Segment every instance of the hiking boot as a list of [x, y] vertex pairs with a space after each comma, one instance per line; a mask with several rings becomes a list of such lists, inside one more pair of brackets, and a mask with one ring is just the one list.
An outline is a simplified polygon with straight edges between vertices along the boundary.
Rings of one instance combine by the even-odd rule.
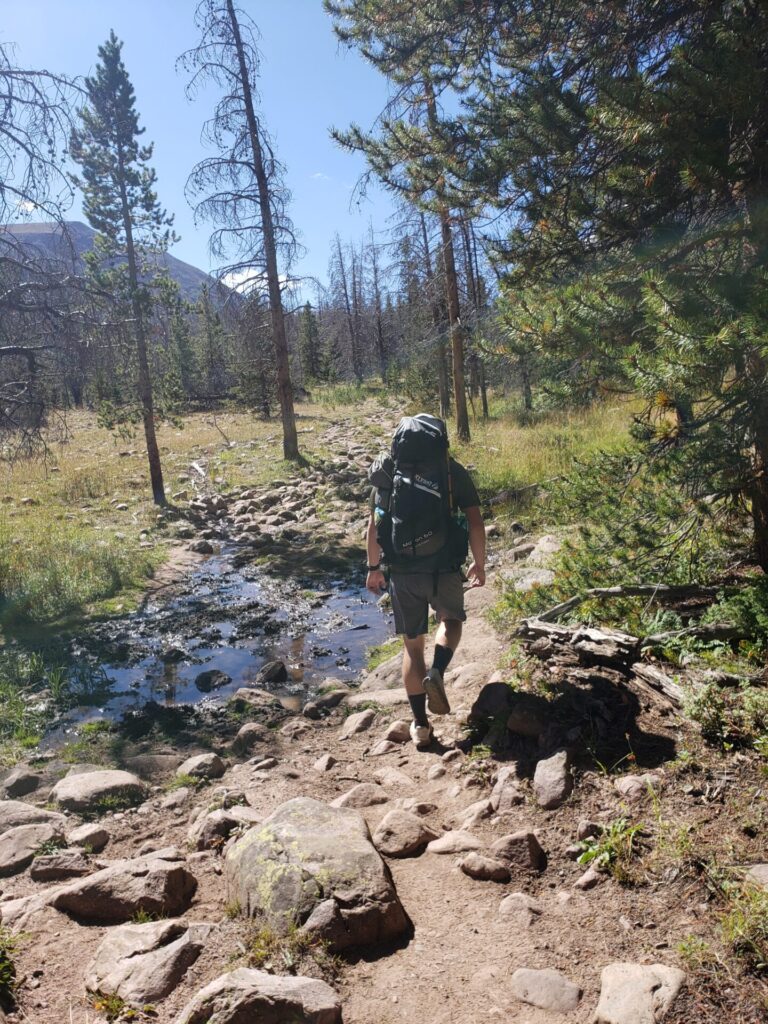
[[425, 749], [430, 745], [433, 738], [433, 730], [431, 725], [423, 726], [419, 725], [413, 720], [410, 726], [410, 736], [416, 748], [420, 750]]
[[437, 668], [433, 666], [423, 681], [423, 685], [427, 695], [427, 702], [429, 710], [434, 714], [441, 715], [445, 715], [450, 713], [450, 705], [445, 691], [442, 673]]

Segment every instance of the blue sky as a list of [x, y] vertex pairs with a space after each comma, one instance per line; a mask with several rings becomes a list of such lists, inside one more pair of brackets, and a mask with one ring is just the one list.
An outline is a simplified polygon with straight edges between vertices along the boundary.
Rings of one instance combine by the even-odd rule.
[[[360, 157], [342, 152], [329, 138], [329, 126], [345, 126], [353, 120], [369, 127], [387, 100], [386, 82], [354, 52], [339, 48], [320, 0], [239, 0], [260, 27], [262, 52], [261, 107], [281, 160], [287, 167], [287, 180], [293, 196], [290, 212], [307, 253], [297, 271], [325, 279], [331, 239], [337, 230], [343, 239], [362, 237], [372, 218], [375, 231], [384, 231], [391, 208], [389, 198], [377, 190], [361, 207], [350, 209], [351, 191], [365, 165]], [[155, 142], [154, 163], [158, 176], [158, 192], [163, 205], [175, 214], [175, 227], [182, 240], [173, 248], [174, 255], [206, 270], [211, 266], [207, 250], [208, 227], [196, 229], [182, 190], [190, 169], [205, 153], [199, 139], [202, 122], [212, 111], [215, 94], [209, 93], [189, 104], [184, 95], [185, 78], [174, 70], [176, 56], [197, 42], [193, 22], [195, 0], [3, 0], [0, 41], [16, 43], [19, 64], [77, 75], [87, 74], [94, 66], [97, 49], [112, 28], [124, 42], [123, 57], [134, 85], [145, 139]], [[77, 206], [71, 216], [80, 218]]]

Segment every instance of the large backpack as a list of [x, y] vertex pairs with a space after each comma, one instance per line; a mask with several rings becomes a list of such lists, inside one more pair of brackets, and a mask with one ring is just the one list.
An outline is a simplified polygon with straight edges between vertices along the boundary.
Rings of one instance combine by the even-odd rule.
[[377, 490], [375, 516], [378, 542], [390, 567], [411, 571], [452, 571], [460, 568], [467, 555], [467, 531], [454, 507], [447, 432], [444, 421], [426, 414], [402, 418], [393, 438], [390, 455], [379, 457], [372, 466], [368, 477]]

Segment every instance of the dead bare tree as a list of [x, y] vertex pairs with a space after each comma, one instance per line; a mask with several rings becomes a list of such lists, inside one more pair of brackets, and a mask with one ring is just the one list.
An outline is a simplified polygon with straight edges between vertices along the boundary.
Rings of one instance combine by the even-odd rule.
[[210, 120], [204, 125], [203, 136], [219, 153], [202, 161], [192, 171], [186, 188], [197, 218], [214, 224], [210, 245], [213, 256], [225, 262], [219, 274], [245, 291], [267, 292], [277, 375], [277, 388], [282, 420], [284, 458], [294, 460], [299, 458], [280, 269], [287, 274], [298, 248], [287, 210], [289, 195], [284, 183], [284, 169], [275, 156], [273, 146], [258, 107], [257, 81], [259, 74], [258, 28], [250, 17], [231, 0], [202, 0], [196, 9], [195, 22], [200, 32], [200, 44], [180, 57], [179, 65], [191, 75], [187, 95], [193, 99], [202, 85], [212, 83], [224, 91]]

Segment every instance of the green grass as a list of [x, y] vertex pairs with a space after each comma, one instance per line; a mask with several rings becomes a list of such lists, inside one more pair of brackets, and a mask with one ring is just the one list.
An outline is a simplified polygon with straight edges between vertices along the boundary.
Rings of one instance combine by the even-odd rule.
[[367, 656], [367, 667], [369, 671], [372, 671], [401, 651], [402, 647], [402, 642], [400, 638], [394, 637], [368, 649]]
[[0, 1006], [7, 1008], [13, 1006], [17, 973], [14, 959], [18, 951], [20, 939], [4, 926], [0, 926]]
[[641, 823], [632, 824], [625, 818], [619, 818], [605, 826], [597, 836], [589, 837], [581, 842], [582, 851], [578, 858], [579, 864], [607, 871], [619, 881], [625, 883], [635, 880], [632, 868], [632, 863], [637, 855], [636, 837], [644, 831]]

